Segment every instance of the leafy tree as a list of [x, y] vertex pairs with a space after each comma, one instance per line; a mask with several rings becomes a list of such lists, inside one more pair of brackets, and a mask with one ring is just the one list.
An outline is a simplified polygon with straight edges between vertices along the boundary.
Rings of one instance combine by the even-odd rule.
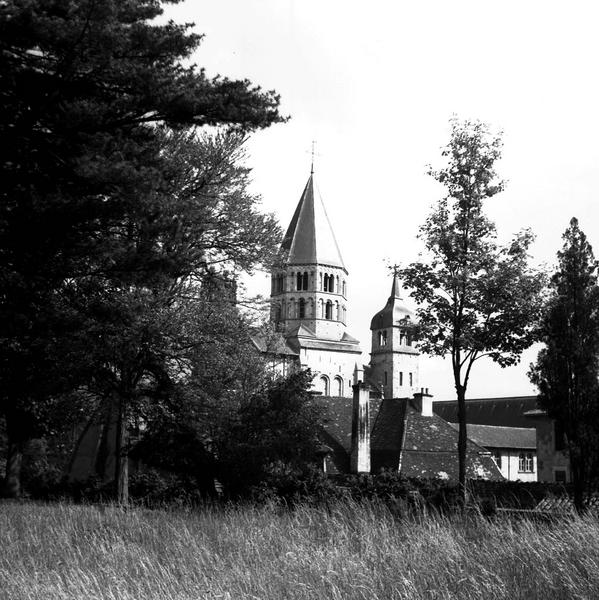
[[94, 275], [77, 280], [72, 302], [84, 301], [78, 310], [89, 320], [81, 332], [93, 369], [91, 386], [100, 397], [113, 404], [117, 417], [116, 481], [119, 501], [127, 502], [128, 429], [139, 417], [146, 401], [164, 402], [181, 380], [185, 381], [199, 352], [213, 354], [220, 349], [213, 344], [215, 336], [237, 337], [231, 328], [214, 332], [213, 325], [215, 315], [237, 322], [232, 305], [235, 301], [234, 280], [228, 280], [222, 266], [247, 271], [274, 256], [280, 237], [279, 229], [272, 216], [257, 212], [256, 198], [247, 193], [248, 171], [240, 164], [242, 137], [236, 133], [210, 135], [178, 134], [163, 141], [162, 146], [174, 175], [165, 190], [139, 200], [138, 210], [112, 230], [112, 251]]
[[547, 305], [540, 329], [541, 338], [545, 345], [529, 373], [532, 382], [539, 388], [539, 404], [547, 410], [549, 416], [562, 424], [567, 440], [574, 491], [574, 500], [577, 510], [582, 511], [584, 495], [589, 483], [598, 475], [599, 409], [599, 288], [597, 280], [597, 265], [592, 249], [584, 233], [580, 229], [576, 218], [572, 218], [563, 236], [565, 243], [558, 255], [559, 267], [551, 280], [552, 293]]
[[[86, 315], [69, 307], [73, 295], [91, 287], [97, 300], [100, 278], [107, 278], [107, 296], [128, 280], [124, 275], [116, 285], [116, 264], [130, 275], [141, 271], [145, 278], [154, 265], [143, 262], [142, 235], [161, 236], [152, 228], [164, 226], [165, 194], [177, 176], [163, 148], [164, 129], [224, 125], [244, 132], [280, 121], [277, 96], [242, 81], [206, 77], [204, 71], [181, 64], [198, 46], [202, 37], [189, 32], [189, 25], [157, 24], [164, 2], [157, 0], [16, 0], [0, 5], [0, 162], [3, 174], [0, 184], [0, 313], [1, 409], [5, 417], [9, 444], [6, 479], [12, 494], [19, 494], [18, 473], [22, 443], [44, 424], [37, 411], [50, 394], [78, 386], [88, 375], [88, 367], [69, 352], [71, 334], [77, 337]], [[120, 254], [130, 236], [139, 240], [135, 259], [128, 264]], [[170, 274], [177, 269], [173, 258]], [[191, 251], [194, 241], [186, 240]], [[170, 229], [178, 225], [174, 217]], [[162, 258], [168, 258], [165, 246]]]
[[527, 250], [534, 237], [529, 231], [520, 232], [505, 248], [497, 245], [495, 226], [483, 213], [484, 202], [501, 191], [504, 185], [498, 180], [493, 165], [501, 156], [501, 139], [491, 134], [486, 124], [453, 119], [449, 145], [441, 152], [447, 163], [441, 170], [428, 173], [446, 187], [447, 195], [440, 200], [419, 233], [426, 249], [426, 262], [416, 262], [401, 270], [400, 274], [419, 306], [417, 313], [420, 325], [420, 347], [430, 355], [450, 356], [458, 404], [459, 436], [458, 440], [459, 480], [465, 499], [467, 421], [466, 408], [466, 391], [473, 366], [480, 358], [489, 357], [503, 367], [517, 363], [521, 353], [532, 341], [532, 329], [540, 310], [540, 294], [543, 287], [544, 276], [527, 266]]

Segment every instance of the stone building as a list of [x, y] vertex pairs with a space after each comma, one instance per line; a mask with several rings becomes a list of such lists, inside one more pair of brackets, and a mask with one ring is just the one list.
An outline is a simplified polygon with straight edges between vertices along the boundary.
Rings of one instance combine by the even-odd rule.
[[297, 355], [301, 368], [310, 368], [315, 376], [313, 388], [323, 394], [341, 397], [351, 397], [354, 371], [357, 363], [361, 361], [361, 349], [358, 341], [347, 332], [349, 286], [348, 271], [343, 260], [322, 200], [316, 188], [313, 171], [309, 177], [281, 246], [280, 259], [271, 274], [271, 320], [283, 337], [289, 349]]

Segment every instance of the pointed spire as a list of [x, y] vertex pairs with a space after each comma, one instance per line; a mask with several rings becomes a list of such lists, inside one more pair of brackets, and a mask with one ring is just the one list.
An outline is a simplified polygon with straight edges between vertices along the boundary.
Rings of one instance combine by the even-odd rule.
[[391, 293], [384, 308], [375, 315], [371, 322], [371, 330], [380, 329], [397, 325], [402, 321], [407, 318], [414, 321], [415, 317], [414, 313], [406, 306], [401, 295], [401, 288], [399, 275], [398, 273], [399, 269], [396, 264], [393, 268], [393, 279]]
[[311, 173], [295, 211], [280, 248], [287, 254], [285, 261], [289, 264], [325, 264], [333, 266], [345, 267], [336, 239], [321, 198], [315, 189], [313, 173]]
[[399, 281], [399, 275], [398, 273], [399, 269], [398, 265], [394, 265], [393, 270], [393, 280], [391, 292], [389, 299], [403, 299], [400, 292], [401, 288]]

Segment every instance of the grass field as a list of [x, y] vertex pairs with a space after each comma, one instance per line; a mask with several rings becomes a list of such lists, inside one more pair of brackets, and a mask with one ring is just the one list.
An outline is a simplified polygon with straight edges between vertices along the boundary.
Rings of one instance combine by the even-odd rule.
[[328, 510], [305, 507], [290, 511], [271, 506], [248, 508], [235, 507], [182, 511], [120, 510], [114, 507], [0, 503], [0, 599], [136, 599], [279, 599], [290, 598], [359, 599], [423, 598], [506, 599], [599, 598], [599, 521], [591, 518], [545, 523], [500, 519], [490, 522], [480, 517], [454, 517], [424, 516], [396, 519], [382, 506], [342, 503]]

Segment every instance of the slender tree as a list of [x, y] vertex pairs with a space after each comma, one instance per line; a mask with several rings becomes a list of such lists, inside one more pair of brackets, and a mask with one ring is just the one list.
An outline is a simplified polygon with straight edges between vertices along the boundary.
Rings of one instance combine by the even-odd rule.
[[599, 464], [598, 446], [599, 442], [599, 286], [597, 280], [597, 262], [585, 235], [580, 229], [576, 218], [572, 218], [569, 227], [563, 235], [564, 245], [558, 256], [559, 266], [551, 281], [552, 293], [547, 305], [540, 329], [541, 338], [545, 345], [529, 373], [532, 382], [539, 388], [539, 405], [545, 409], [550, 417], [561, 423], [565, 434], [570, 461], [570, 468], [574, 490], [574, 502], [578, 511], [584, 510], [584, 497], [589, 485], [598, 474]]
[[466, 393], [474, 363], [484, 357], [489, 357], [503, 367], [517, 363], [521, 353], [532, 341], [532, 329], [540, 309], [540, 296], [544, 276], [527, 265], [527, 250], [534, 237], [529, 231], [520, 232], [506, 247], [497, 246], [495, 225], [484, 215], [484, 202], [503, 190], [503, 183], [497, 180], [494, 165], [501, 155], [501, 138], [491, 134], [486, 124], [453, 119], [449, 145], [441, 152], [447, 163], [440, 171], [430, 170], [429, 174], [446, 187], [447, 195], [440, 200], [419, 233], [426, 250], [426, 261], [416, 262], [401, 270], [400, 274], [419, 306], [417, 312], [420, 324], [420, 347], [430, 355], [450, 356], [458, 404], [459, 434], [458, 438], [459, 482], [466, 500], [466, 446], [467, 436]]
[[[154, 224], [164, 225], [164, 218], [157, 218], [159, 201], [151, 208], [151, 199], [164, 198], [175, 176], [161, 145], [162, 130], [221, 125], [247, 132], [280, 121], [277, 95], [252, 86], [250, 82], [207, 77], [203, 70], [181, 65], [198, 47], [202, 37], [190, 32], [189, 26], [157, 22], [165, 0], [14, 0], [0, 4], [0, 162], [2, 169], [0, 187], [0, 409], [5, 417], [9, 452], [6, 481], [11, 495], [18, 495], [21, 446], [44, 423], [35, 415], [50, 393], [78, 385], [89, 373], [77, 367], [82, 361], [69, 362], [70, 334], [77, 335], [82, 326], [82, 312], [69, 309], [73, 288], [79, 293], [90, 286], [90, 274], [99, 278], [112, 262], [133, 278], [135, 272], [149, 273], [150, 265], [141, 266], [143, 243], [129, 264], [120, 253], [126, 239], [152, 234]], [[115, 291], [115, 268], [107, 276], [107, 290]]]

